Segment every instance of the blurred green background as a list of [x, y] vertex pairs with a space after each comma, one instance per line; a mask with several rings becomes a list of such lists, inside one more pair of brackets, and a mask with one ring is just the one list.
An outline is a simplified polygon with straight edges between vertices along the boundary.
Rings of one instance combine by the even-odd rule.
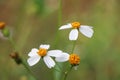
[[[69, 53], [71, 51], [73, 44], [72, 42], [68, 40], [68, 35], [70, 30], [68, 30], [58, 31], [58, 29], [61, 25], [75, 21], [79, 21], [82, 25], [83, 24], [89, 25], [94, 27], [94, 36], [90, 39], [89, 39], [84, 36], [80, 34], [74, 52], [79, 54], [81, 58], [81, 62], [78, 68], [78, 70], [72, 70], [70, 74], [68, 76], [67, 80], [120, 80], [120, 25], [120, 0], [62, 0], [62, 15], [61, 22], [59, 21], [60, 17], [59, 12], [59, 1], [57, 0], [0, 0], [0, 21], [2, 21], [6, 22], [8, 28], [10, 29], [18, 51], [21, 57], [25, 60], [28, 58], [28, 53], [33, 47], [38, 48], [40, 44], [42, 44], [46, 43], [51, 44], [51, 49], [61, 49], [64, 51]], [[0, 80], [32, 80], [31, 78], [28, 74], [25, 68], [21, 65], [17, 65], [9, 56], [9, 54], [13, 52], [13, 49], [11, 44], [8, 40], [1, 38], [0, 39]], [[48, 69], [42, 61], [34, 66], [30, 68], [35, 75], [40, 80], [54, 80], [52, 72], [54, 71], [49, 69]], [[55, 37], [57, 34], [58, 38]]]

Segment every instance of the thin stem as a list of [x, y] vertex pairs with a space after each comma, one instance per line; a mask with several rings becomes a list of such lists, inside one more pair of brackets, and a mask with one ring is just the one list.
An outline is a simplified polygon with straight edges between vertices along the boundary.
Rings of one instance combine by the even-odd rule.
[[[59, 42], [59, 33], [58, 26], [59, 28], [62, 22], [62, 0], [59, 0], [59, 4], [58, 13], [58, 25], [56, 33], [54, 42], [53, 43], [53, 47], [56, 48], [57, 48], [57, 46]], [[56, 80], [60, 80], [61, 72], [59, 72], [55, 71], [54, 74], [54, 79]], [[57, 68], [59, 67], [60, 71], [61, 70], [63, 69], [59, 66], [54, 67]]]
[[12, 37], [10, 37], [8, 38], [13, 47], [14, 50], [16, 50], [15, 42], [14, 41]]
[[17, 47], [15, 43], [15, 42], [12, 37], [9, 37], [8, 39], [10, 42], [12, 46], [14, 51], [20, 52]]
[[[31, 71], [23, 60], [21, 59], [22, 60], [22, 64], [27, 70], [31, 76], [33, 76], [35, 80], [37, 80], [33, 73]], [[15, 44], [15, 43], [12, 37], [9, 37], [9, 40], [12, 45], [14, 50], [17, 51]]]
[[76, 43], [76, 39], [73, 43], [73, 45], [71, 53], [73, 53], [75, 48]]
[[22, 64], [27, 70], [30, 75], [33, 76], [34, 79], [37, 80], [39, 79], [36, 79], [36, 78], [29, 68], [28, 68], [27, 64], [23, 61], [22, 60]]
[[65, 75], [63, 80], [66, 80], [69, 73], [72, 69], [73, 66], [71, 66], [69, 70], [65, 72]]
[[[54, 73], [55, 73], [55, 76], [54, 76], [55, 80], [60, 80], [60, 76], [61, 76], [61, 74], [64, 74], [64, 72], [62, 71], [62, 67], [58, 63], [56, 63], [56, 66], [54, 67], [55, 72]], [[58, 76], [59, 75], [59, 76]], [[59, 77], [59, 78], [58, 78]]]
[[[73, 66], [71, 66], [69, 70], [65, 72], [65, 75], [64, 80], [66, 80], [67, 77]], [[73, 53], [75, 48], [76, 43], [76, 39], [73, 43], [73, 45], [71, 53]]]
[[59, 5], [58, 18], [58, 26], [60, 26], [62, 21], [62, 0], [59, 0]]
[[59, 0], [59, 4], [58, 13], [58, 24], [57, 31], [55, 36], [54, 47], [56, 47], [59, 41], [59, 33], [58, 30], [59, 32], [58, 28], [58, 26], [59, 28], [62, 22], [62, 0]]

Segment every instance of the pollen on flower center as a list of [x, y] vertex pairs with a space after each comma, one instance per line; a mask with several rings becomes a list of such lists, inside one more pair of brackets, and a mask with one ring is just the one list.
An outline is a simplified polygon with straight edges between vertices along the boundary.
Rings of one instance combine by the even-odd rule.
[[79, 28], [80, 27], [80, 23], [78, 22], [75, 22], [71, 23], [72, 27], [75, 28]]
[[69, 57], [69, 61], [71, 65], [78, 65], [80, 62], [80, 57], [76, 54], [71, 54]]
[[42, 49], [41, 47], [37, 53], [41, 56], [43, 57], [44, 56], [47, 54], [47, 50], [43, 48]]

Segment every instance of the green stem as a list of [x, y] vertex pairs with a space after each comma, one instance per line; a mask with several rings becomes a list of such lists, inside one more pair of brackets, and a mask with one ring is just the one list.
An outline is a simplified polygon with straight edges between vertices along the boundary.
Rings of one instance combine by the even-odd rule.
[[62, 22], [62, 0], [59, 0], [59, 5], [58, 18], [58, 26], [60, 26]]
[[13, 47], [14, 50], [16, 50], [16, 48], [14, 40], [13, 41], [12, 37], [10, 37], [8, 38]]
[[[26, 63], [21, 59], [22, 60], [22, 64], [27, 70], [31, 76], [33, 76], [34, 79], [37, 80], [34, 75], [28, 67]], [[17, 51], [15, 44], [15, 43], [12, 37], [9, 37], [9, 40], [12, 45], [14, 50]]]
[[[64, 80], [66, 80], [67, 77], [73, 66], [71, 66], [69, 70], [65, 72], [65, 75]], [[73, 45], [71, 53], [73, 53], [75, 48], [76, 43], [76, 39], [73, 43]]]
[[59, 0], [59, 4], [58, 15], [58, 24], [57, 31], [55, 36], [54, 47], [56, 47], [59, 41], [59, 32], [58, 28], [59, 28], [62, 22], [62, 0]]
[[77, 42], [76, 39], [73, 43], [73, 45], [71, 53], [73, 53], [75, 48], [76, 42]]
[[65, 72], [65, 75], [63, 80], [66, 80], [69, 73], [72, 69], [73, 66], [71, 66], [69, 70]]
[[[59, 42], [59, 32], [58, 28], [59, 28], [62, 22], [62, 0], [59, 0], [59, 4], [58, 15], [58, 25], [56, 33], [54, 42], [53, 43], [53, 47], [56, 48], [57, 48], [57, 46]], [[61, 72], [59, 72], [55, 71], [54, 74], [54, 79], [56, 80], [60, 80]], [[59, 67], [60, 71], [61, 70], [63, 69], [62, 68], [58, 66], [54, 67], [57, 68]], [[61, 68], [61, 69], [60, 69], [60, 68]]]
[[34, 76], [32, 77], [36, 80], [39, 80], [37, 79], [36, 78], [27, 65], [23, 60], [22, 63], [22, 64], [31, 76]]

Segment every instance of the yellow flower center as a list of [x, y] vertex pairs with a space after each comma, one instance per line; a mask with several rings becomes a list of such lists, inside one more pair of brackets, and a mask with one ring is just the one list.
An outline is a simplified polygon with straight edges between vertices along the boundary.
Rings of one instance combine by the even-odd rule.
[[79, 28], [80, 27], [80, 23], [78, 22], [75, 22], [71, 23], [72, 27], [75, 28]]
[[69, 60], [70, 64], [74, 66], [79, 65], [80, 61], [80, 57], [76, 54], [72, 54], [69, 56]]
[[44, 57], [47, 53], [47, 49], [42, 48], [41, 47], [37, 53], [41, 56]]
[[0, 22], [0, 29], [3, 29], [5, 27], [5, 23], [4, 22]]

